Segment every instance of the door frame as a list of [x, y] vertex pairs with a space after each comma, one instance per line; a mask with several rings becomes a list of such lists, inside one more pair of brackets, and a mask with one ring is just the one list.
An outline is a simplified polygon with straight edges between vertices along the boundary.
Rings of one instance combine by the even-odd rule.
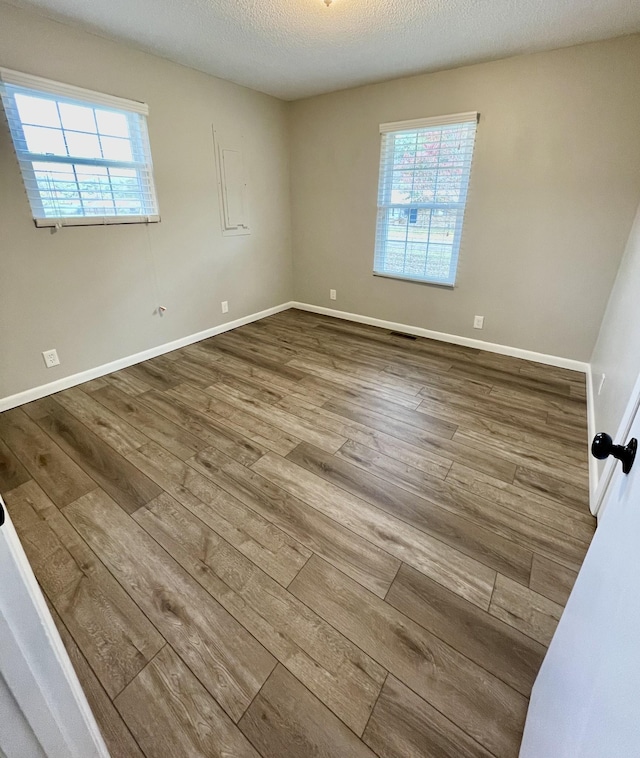
[[79, 681], [52, 618], [4, 503], [0, 497], [0, 506], [4, 508], [5, 522], [0, 528], [0, 673], [23, 716], [48, 758], [109, 758], [109, 753]]
[[[603, 515], [607, 501], [607, 493], [617, 468], [617, 460], [610, 456], [605, 463], [602, 473], [598, 478], [594, 494], [590, 500], [591, 514], [599, 518]], [[634, 419], [640, 408], [640, 373], [636, 380], [630, 397], [615, 435], [614, 441], [622, 445], [626, 444]], [[592, 464], [598, 466], [594, 459]]]

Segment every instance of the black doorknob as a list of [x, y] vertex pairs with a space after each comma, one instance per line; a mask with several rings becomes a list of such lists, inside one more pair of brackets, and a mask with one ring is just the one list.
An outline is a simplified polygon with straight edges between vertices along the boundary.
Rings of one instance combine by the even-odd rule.
[[594, 438], [591, 447], [592, 456], [600, 460], [604, 460], [611, 455], [622, 462], [623, 473], [628, 474], [632, 468], [636, 454], [637, 448], [637, 438], [632, 438], [626, 446], [618, 445], [613, 444], [611, 436], [606, 433], [597, 433]]

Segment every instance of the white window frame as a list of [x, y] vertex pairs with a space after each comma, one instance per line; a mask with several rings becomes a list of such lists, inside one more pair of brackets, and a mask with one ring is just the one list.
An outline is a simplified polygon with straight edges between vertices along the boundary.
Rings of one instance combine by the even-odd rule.
[[[479, 113], [475, 112], [467, 112], [458, 114], [380, 124], [381, 154], [379, 178], [377, 220], [373, 275], [452, 288], [455, 284], [459, 257], [471, 170]], [[457, 202], [404, 202], [400, 203], [392, 201], [392, 171], [394, 152], [389, 146], [388, 141], [398, 135], [416, 132], [425, 129], [458, 125], [459, 124], [474, 124], [474, 131], [463, 177], [460, 197]], [[414, 210], [422, 209], [437, 210], [456, 210], [457, 214], [448, 276], [443, 279], [425, 275], [411, 275], [404, 272], [395, 272], [386, 263], [388, 235], [388, 225], [389, 211], [395, 209], [405, 210], [409, 213]], [[409, 240], [405, 238], [405, 251]]]
[[[93, 91], [0, 67], [0, 93], [35, 224], [38, 227], [50, 227], [152, 223], [160, 221], [146, 119], [149, 112], [148, 106], [144, 103]], [[61, 103], [77, 104], [114, 111], [126, 116], [129, 124], [129, 139], [134, 157], [134, 161], [125, 161], [34, 153], [29, 151], [14, 96], [20, 93], [52, 100]], [[140, 215], [47, 215], [33, 165], [37, 163], [135, 170], [139, 191], [140, 200], [148, 212]], [[74, 170], [75, 181], [80, 184]]]

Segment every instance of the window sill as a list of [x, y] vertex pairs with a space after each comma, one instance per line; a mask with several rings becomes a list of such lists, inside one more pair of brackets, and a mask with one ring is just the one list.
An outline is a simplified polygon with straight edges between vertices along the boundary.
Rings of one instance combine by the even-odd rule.
[[374, 271], [372, 276], [410, 282], [422, 285], [426, 285], [439, 287], [447, 289], [455, 289], [455, 283], [447, 283], [424, 279], [419, 279], [406, 276], [378, 272]]
[[42, 218], [38, 218], [34, 219], [35, 226], [39, 228], [53, 227], [58, 228], [72, 226], [100, 226], [132, 224], [160, 223], [160, 215], [151, 215], [149, 216], [87, 217]]

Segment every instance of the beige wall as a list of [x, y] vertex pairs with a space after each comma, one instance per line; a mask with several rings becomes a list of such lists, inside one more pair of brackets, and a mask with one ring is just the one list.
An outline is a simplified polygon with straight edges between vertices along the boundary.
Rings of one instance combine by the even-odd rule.
[[[162, 222], [156, 225], [68, 228], [53, 234], [49, 229], [35, 229], [4, 117], [0, 114], [0, 398], [163, 344], [292, 299], [287, 105], [278, 100], [0, 3], [0, 65], [115, 95], [147, 102], [150, 106], [149, 129]], [[221, 236], [211, 125], [223, 133], [243, 134], [248, 155], [252, 234], [246, 238]], [[62, 366], [46, 370], [40, 351], [57, 348]], [[163, 319], [153, 313], [160, 303], [169, 308]], [[222, 317], [220, 301], [229, 300], [230, 313]]]
[[[35, 230], [4, 118], [0, 119], [0, 398], [151, 348], [294, 298], [302, 301], [564, 357], [589, 360], [640, 194], [640, 35], [369, 86], [289, 104], [0, 3], [0, 65], [150, 103], [149, 126], [162, 224], [146, 225]], [[454, 290], [372, 277], [379, 144], [378, 123], [476, 109], [482, 112], [457, 286]], [[252, 235], [245, 237], [221, 236], [211, 125], [223, 134], [244, 134], [249, 166]], [[598, 412], [610, 428], [619, 400], [614, 365]], [[614, 328], [605, 328], [594, 357], [597, 365], [611, 365], [617, 346], [607, 347]], [[56, 347], [63, 365], [46, 370], [40, 351]], [[486, 316], [484, 331], [471, 329], [474, 313]], [[163, 319], [153, 313], [159, 303], [169, 308]], [[222, 299], [230, 301], [229, 316], [219, 313]], [[329, 301], [328, 288], [338, 289], [338, 301]], [[294, 285], [289, 229], [293, 228]], [[622, 369], [628, 378], [637, 368]]]
[[[596, 431], [605, 431], [615, 436], [640, 370], [640, 206], [638, 211], [606, 310], [601, 329], [592, 357], [592, 379], [594, 386], [593, 414], [595, 419]], [[603, 372], [606, 376], [601, 395], [597, 394]]]
[[[300, 101], [292, 105], [292, 149], [291, 160], [294, 270], [294, 293], [297, 300], [439, 331], [588, 362], [640, 195], [640, 36], [636, 36], [387, 82]], [[379, 123], [474, 110], [481, 112], [457, 285], [454, 290], [372, 276], [379, 154]], [[485, 315], [485, 330], [472, 329], [473, 314]], [[329, 288], [338, 289], [337, 302], [329, 301]]]

